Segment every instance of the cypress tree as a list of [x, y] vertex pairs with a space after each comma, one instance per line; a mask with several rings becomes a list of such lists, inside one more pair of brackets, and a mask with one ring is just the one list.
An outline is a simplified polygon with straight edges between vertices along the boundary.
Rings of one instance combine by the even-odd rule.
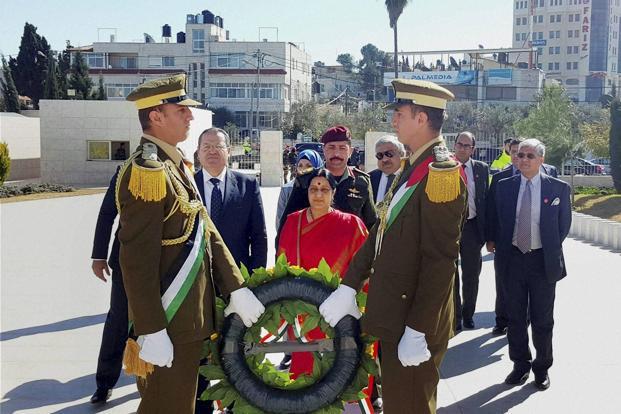
[[3, 75], [4, 79], [1, 83], [2, 95], [3, 93], [4, 110], [8, 112], [20, 113], [19, 96], [12, 75], [11, 71], [3, 55], [1, 58]]
[[18, 92], [22, 95], [30, 97], [35, 108], [38, 109], [38, 101], [43, 95], [43, 86], [47, 71], [47, 62], [50, 51], [50, 47], [46, 39], [37, 34], [35, 26], [27, 22], [25, 24], [18, 55], [14, 62], [10, 62], [12, 73]]
[[74, 61], [71, 67], [71, 75], [69, 81], [70, 88], [75, 89], [77, 99], [90, 99], [90, 92], [93, 86], [93, 82], [88, 73], [88, 67], [82, 54], [78, 51], [74, 57]]
[[48, 62], [47, 75], [45, 81], [43, 99], [60, 99], [59, 77], [58, 73], [58, 69], [56, 61], [52, 53], [49, 54]]

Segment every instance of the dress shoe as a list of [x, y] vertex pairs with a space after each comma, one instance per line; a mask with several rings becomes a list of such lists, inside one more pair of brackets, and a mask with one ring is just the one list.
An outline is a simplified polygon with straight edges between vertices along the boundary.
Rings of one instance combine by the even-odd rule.
[[93, 404], [100, 404], [106, 403], [109, 398], [110, 398], [112, 393], [112, 389], [100, 388], [98, 388], [89, 401]]
[[497, 336], [506, 335], [507, 333], [507, 327], [505, 327], [495, 326], [491, 332], [493, 336]]
[[513, 369], [510, 374], [506, 377], [505, 382], [508, 385], [523, 385], [527, 380], [529, 376], [529, 371], [524, 372], [524, 371]]
[[550, 386], [550, 380], [549, 376], [546, 374], [544, 375], [535, 375], [535, 379], [534, 384], [537, 389], [541, 391], [543, 391], [547, 390]]
[[285, 354], [278, 367], [279, 370], [284, 371], [289, 369], [290, 368], [291, 360], [291, 354]]
[[373, 409], [376, 414], [380, 414], [383, 413], [383, 401], [381, 397], [378, 397], [372, 401], [372, 405]]
[[462, 330], [462, 326], [461, 324], [457, 324], [455, 327], [455, 332], [458, 333], [456, 332], [461, 332]]
[[475, 326], [473, 320], [469, 319], [471, 320], [464, 320], [463, 323], [464, 328], [469, 329], [474, 329]]

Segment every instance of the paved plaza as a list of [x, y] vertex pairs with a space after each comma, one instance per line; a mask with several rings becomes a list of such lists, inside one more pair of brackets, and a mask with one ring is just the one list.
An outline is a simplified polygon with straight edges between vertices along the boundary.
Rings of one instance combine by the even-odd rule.
[[[95, 388], [94, 376], [102, 329], [108, 307], [110, 283], [105, 284], [93, 276], [90, 269], [92, 240], [98, 210], [103, 194], [23, 202], [0, 205], [1, 227], [1, 327], [0, 349], [1, 353], [1, 413], [128, 413], [136, 411], [138, 396], [133, 378], [122, 376], [108, 405], [96, 409], [88, 401]], [[493, 304], [494, 300], [493, 261], [489, 254], [484, 258], [474, 330], [462, 332], [452, 340], [442, 370], [442, 378], [438, 391], [438, 412], [443, 414], [466, 413], [621, 413], [621, 323], [621, 254], [570, 238], [564, 244], [569, 276], [557, 285], [554, 340], [555, 363], [550, 372], [552, 387], [546, 392], [536, 392], [531, 379], [524, 386], [511, 388], [502, 382], [511, 369], [506, 339], [489, 335], [494, 323]], [[271, 258], [273, 263], [274, 219], [279, 188], [263, 188], [262, 193], [266, 212]]]

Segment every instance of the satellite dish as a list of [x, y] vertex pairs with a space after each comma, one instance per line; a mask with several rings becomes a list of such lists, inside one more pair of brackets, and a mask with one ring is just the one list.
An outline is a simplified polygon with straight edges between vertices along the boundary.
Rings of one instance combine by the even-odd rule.
[[155, 43], [155, 41], [153, 37], [147, 33], [143, 33], [145, 39], [145, 43]]

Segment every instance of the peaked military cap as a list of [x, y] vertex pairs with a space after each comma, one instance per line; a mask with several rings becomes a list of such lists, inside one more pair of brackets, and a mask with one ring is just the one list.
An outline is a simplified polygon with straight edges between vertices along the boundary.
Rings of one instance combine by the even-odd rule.
[[135, 103], [138, 110], [169, 103], [186, 106], [199, 106], [203, 104], [188, 97], [185, 90], [186, 78], [186, 74], [178, 74], [169, 77], [151, 80], [140, 85], [129, 94], [126, 99]]
[[454, 94], [448, 90], [432, 82], [426, 81], [407, 79], [394, 79], [392, 83], [395, 93], [395, 100], [385, 107], [391, 109], [403, 104], [413, 104], [441, 109], [446, 109], [446, 102], [455, 98]]

